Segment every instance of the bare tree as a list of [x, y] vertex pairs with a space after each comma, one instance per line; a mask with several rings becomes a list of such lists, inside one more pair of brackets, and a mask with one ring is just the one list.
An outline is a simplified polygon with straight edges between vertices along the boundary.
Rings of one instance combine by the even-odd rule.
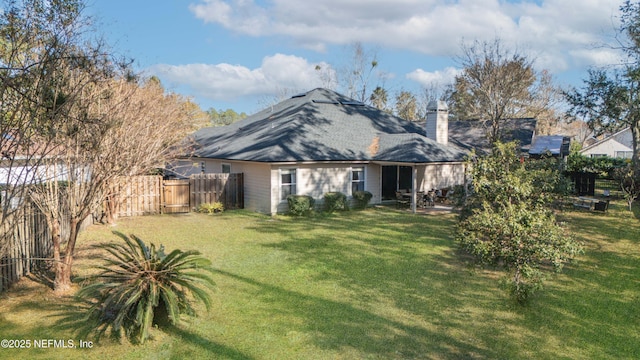
[[[165, 94], [159, 83], [152, 80], [140, 85], [125, 63], [117, 61], [100, 42], [92, 41], [90, 33], [85, 33], [88, 23], [82, 15], [83, 5], [81, 0], [8, 0], [0, 17], [0, 57], [1, 139], [4, 173], [9, 167], [9, 185], [3, 187], [15, 193], [3, 196], [4, 200], [18, 199], [27, 192], [32, 200], [46, 217], [53, 243], [54, 290], [64, 292], [70, 288], [71, 269], [80, 224], [108, 195], [107, 186], [121, 176], [143, 174], [151, 168], [163, 166], [165, 158], [193, 123], [189, 117], [190, 109], [182, 98]], [[9, 219], [11, 201], [3, 201], [2, 218]]]
[[[55, 277], [54, 290], [63, 292], [69, 289], [75, 247], [81, 223], [109, 196], [109, 186], [127, 176], [144, 174], [155, 168], [163, 167], [171, 152], [176, 149], [175, 145], [187, 135], [186, 131], [192, 123], [184, 99], [174, 95], [165, 95], [163, 90], [157, 83], [151, 82], [139, 86], [137, 82], [126, 79], [106, 79], [102, 82], [85, 85], [79, 95], [78, 100], [65, 119], [58, 121], [55, 128], [55, 138], [51, 140], [55, 145], [55, 155], [46, 160], [46, 170], [43, 181], [32, 189], [31, 197], [46, 217], [51, 232], [54, 251]], [[69, 232], [64, 234], [61, 230], [64, 222], [68, 224]], [[79, 74], [76, 82], [82, 82], [83, 74]]]
[[559, 110], [565, 103], [565, 98], [561, 89], [554, 84], [554, 80], [551, 74], [546, 70], [542, 70], [537, 75], [537, 80], [532, 87], [531, 91], [532, 95], [531, 102], [526, 108], [524, 114], [525, 117], [537, 118], [536, 133], [539, 135], [549, 135], [556, 134], [559, 126], [564, 116], [563, 112]]
[[443, 85], [437, 82], [432, 82], [423, 87], [421, 92], [416, 96], [418, 118], [422, 119], [426, 119], [427, 106], [431, 101], [435, 101], [439, 100], [447, 102], [450, 95], [453, 84]]
[[343, 76], [340, 82], [347, 92], [348, 96], [360, 101], [365, 102], [369, 100], [370, 94], [368, 93], [369, 83], [374, 70], [378, 67], [377, 55], [375, 52], [367, 51], [360, 42], [356, 42], [351, 47], [351, 57], [350, 61], [342, 71]]
[[548, 105], [544, 98], [546, 94], [542, 92], [550, 83], [550, 77], [538, 74], [533, 67], [533, 61], [523, 54], [516, 50], [511, 51], [504, 48], [500, 39], [496, 39], [491, 42], [484, 42], [476, 41], [470, 45], [462, 45], [462, 55], [457, 58], [463, 68], [463, 73], [456, 77], [450, 107], [455, 114], [461, 119], [475, 119], [487, 121], [487, 137], [491, 143], [501, 138], [501, 128], [504, 121], [510, 119], [531, 116], [546, 110]]
[[15, 216], [24, 204], [29, 185], [37, 181], [44, 165], [43, 160], [53, 155], [54, 148], [50, 137], [42, 136], [58, 118], [60, 103], [67, 101], [55, 89], [66, 80], [60, 75], [65, 63], [74, 62], [74, 67], [83, 67], [84, 63], [78, 60], [78, 49], [74, 45], [81, 23], [76, 19], [82, 5], [75, 1], [14, 0], [4, 2], [0, 18], [0, 183], [2, 190], [0, 196], [0, 256], [6, 248], [13, 234]]

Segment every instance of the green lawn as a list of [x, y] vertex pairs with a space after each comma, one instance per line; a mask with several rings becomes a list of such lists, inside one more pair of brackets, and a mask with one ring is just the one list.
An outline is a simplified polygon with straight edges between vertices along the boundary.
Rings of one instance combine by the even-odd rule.
[[[562, 216], [585, 244], [585, 254], [548, 282], [545, 290], [534, 297], [530, 305], [523, 308], [513, 304], [496, 280], [501, 274], [470, 268], [457, 257], [452, 239], [455, 215], [414, 215], [385, 208], [304, 219], [274, 218], [246, 212], [229, 212], [216, 216], [196, 214], [121, 219], [117, 226], [95, 226], [82, 234], [75, 273], [86, 274], [95, 259], [87, 245], [112, 238], [111, 230], [134, 234], [168, 248], [197, 249], [214, 262], [216, 287], [213, 310], [196, 318], [185, 318], [178, 328], [167, 333], [154, 329], [154, 339], [140, 346], [104, 340], [89, 349], [58, 349], [0, 350], [0, 358], [167, 359], [498, 359], [640, 359], [640, 219], [616, 205], [609, 214], [570, 211]], [[66, 298], [52, 298], [51, 291], [35, 281], [24, 280], [0, 297], [0, 339], [73, 339], [77, 346], [80, 339], [57, 323], [58, 317], [73, 301]]]

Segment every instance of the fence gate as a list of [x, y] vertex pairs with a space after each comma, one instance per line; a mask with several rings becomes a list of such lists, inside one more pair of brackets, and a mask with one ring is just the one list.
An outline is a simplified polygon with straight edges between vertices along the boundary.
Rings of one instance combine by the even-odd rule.
[[190, 183], [188, 179], [186, 180], [163, 180], [163, 197], [164, 201], [163, 206], [163, 213], [182, 213], [190, 211]]

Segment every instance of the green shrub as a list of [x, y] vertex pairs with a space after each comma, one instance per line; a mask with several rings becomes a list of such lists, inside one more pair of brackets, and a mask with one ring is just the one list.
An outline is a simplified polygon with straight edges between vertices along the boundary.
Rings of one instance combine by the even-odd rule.
[[289, 210], [289, 214], [295, 216], [300, 216], [307, 215], [312, 212], [315, 204], [315, 200], [311, 196], [305, 195], [288, 195], [287, 199]]
[[357, 208], [362, 209], [366, 208], [373, 196], [373, 194], [367, 191], [355, 191], [353, 194], [353, 198], [355, 199]]
[[212, 214], [222, 212], [224, 211], [224, 204], [220, 202], [215, 202], [211, 203], [203, 203], [199, 205], [197, 211], [201, 213]]
[[149, 338], [149, 331], [154, 323], [161, 326], [170, 323], [175, 325], [182, 313], [195, 314], [191, 304], [194, 298], [202, 301], [208, 310], [211, 304], [210, 296], [201, 286], [210, 287], [214, 284], [212, 280], [203, 270], [211, 272], [211, 263], [208, 259], [201, 257], [199, 251], [182, 251], [176, 249], [166, 255], [162, 245], [158, 250], [152, 242], [149, 246], [133, 234], [130, 238], [121, 233], [113, 232], [125, 242], [111, 242], [97, 245], [94, 247], [104, 251], [100, 256], [106, 264], [98, 267], [99, 273], [86, 279], [90, 284], [79, 291], [77, 296], [86, 307], [87, 313], [80, 330], [86, 334], [95, 333], [98, 340], [103, 335], [110, 330], [111, 335], [119, 339], [123, 333], [132, 342], [142, 343]]
[[544, 168], [528, 169], [520, 162], [516, 143], [504, 143], [496, 142], [490, 155], [476, 158], [470, 172], [473, 191], [465, 200], [463, 210], [460, 214], [456, 235], [456, 240], [463, 251], [469, 254], [480, 264], [503, 269], [509, 273], [508, 288], [511, 296], [520, 303], [526, 303], [528, 298], [542, 287], [545, 274], [553, 270], [560, 271], [564, 264], [580, 253], [582, 247], [558, 221], [550, 206], [560, 177], [556, 175], [560, 172]]
[[349, 208], [346, 195], [340, 192], [329, 192], [324, 195], [324, 208], [326, 212], [342, 211], [349, 210]]

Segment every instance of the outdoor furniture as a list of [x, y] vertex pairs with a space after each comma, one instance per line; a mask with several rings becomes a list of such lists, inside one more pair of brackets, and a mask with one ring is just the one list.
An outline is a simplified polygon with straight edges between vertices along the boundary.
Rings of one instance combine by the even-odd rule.
[[583, 197], [579, 197], [573, 201], [573, 207], [586, 209], [592, 211], [598, 211], [607, 212], [610, 200], [602, 201], [604, 200], [600, 200], [593, 198]]
[[590, 210], [594, 210], [594, 205], [598, 200], [592, 198], [582, 197], [577, 197], [579, 198], [575, 199], [573, 203], [574, 207], [578, 208], [582, 208]]
[[437, 201], [443, 203], [445, 202], [447, 198], [447, 194], [449, 190], [449, 189], [444, 188], [446, 189], [440, 189], [436, 190]]
[[436, 195], [434, 190], [428, 192], [423, 196], [423, 200], [425, 207], [427, 206], [431, 206], [431, 207], [435, 206], [435, 201]]
[[608, 209], [609, 204], [610, 200], [602, 201], [603, 200], [596, 202], [594, 205], [594, 210], [599, 211], [606, 212]]
[[410, 199], [409, 197], [405, 197], [405, 194], [401, 192], [397, 191], [395, 192], [396, 196], [396, 207], [399, 208], [408, 208], [410, 205]]

